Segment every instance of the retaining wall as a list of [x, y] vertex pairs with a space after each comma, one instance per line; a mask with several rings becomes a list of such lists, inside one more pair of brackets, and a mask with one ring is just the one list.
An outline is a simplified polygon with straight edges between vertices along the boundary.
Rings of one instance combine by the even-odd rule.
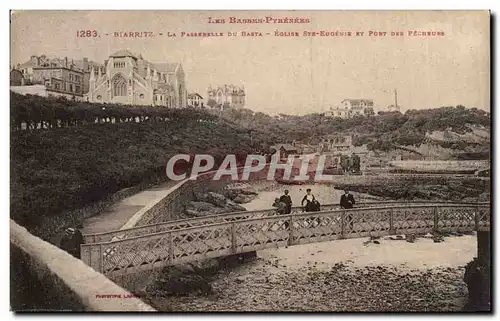
[[[45, 241], [31, 234], [23, 227], [11, 220], [10, 224], [11, 272], [11, 309], [15, 311], [35, 310], [40, 311], [115, 311], [140, 312], [155, 311], [154, 309], [137, 298], [132, 297], [131, 293], [114, 283], [106, 277], [64, 251]], [[103, 295], [114, 295], [114, 298], [99, 298]]]

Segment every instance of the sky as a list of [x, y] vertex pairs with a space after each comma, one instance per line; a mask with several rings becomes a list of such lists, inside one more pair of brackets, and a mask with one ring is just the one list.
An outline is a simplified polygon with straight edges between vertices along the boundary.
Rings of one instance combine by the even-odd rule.
[[[205, 98], [208, 85], [236, 84], [246, 89], [246, 108], [270, 114], [302, 114], [325, 111], [346, 99], [373, 99], [376, 111], [383, 110], [394, 101], [394, 89], [398, 91], [398, 104], [405, 110], [461, 105], [490, 110], [490, 38], [489, 13], [485, 11], [233, 11], [26, 11], [11, 13], [11, 64], [26, 62], [32, 54], [79, 59], [85, 57], [101, 63], [112, 53], [124, 48], [152, 62], [180, 62], [186, 74], [188, 92], [198, 92]], [[274, 18], [295, 17], [307, 19], [309, 23], [280, 24], [272, 23], [230, 24], [229, 17], [244, 18]], [[303, 36], [303, 31], [323, 31], [364, 32], [363, 36], [337, 36], [311, 37]], [[114, 38], [114, 32], [154, 32], [153, 38]], [[223, 32], [223, 37], [181, 37], [180, 32]], [[444, 36], [409, 36], [408, 31], [430, 31], [443, 32]], [[99, 37], [77, 37], [78, 30], [96, 30]], [[276, 32], [299, 32], [299, 37], [274, 36]], [[263, 37], [242, 37], [241, 32], [262, 32]], [[387, 36], [370, 36], [369, 31], [387, 31]], [[227, 23], [214, 24], [209, 22], [209, 17], [223, 19]], [[405, 36], [392, 36], [391, 31], [402, 32]], [[228, 32], [239, 33], [236, 37], [227, 36]], [[168, 33], [176, 33], [177, 37], [167, 37]]]

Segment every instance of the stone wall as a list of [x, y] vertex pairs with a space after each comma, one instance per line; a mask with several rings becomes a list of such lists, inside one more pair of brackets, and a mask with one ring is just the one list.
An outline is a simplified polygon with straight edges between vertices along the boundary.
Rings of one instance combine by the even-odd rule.
[[[194, 199], [196, 194], [211, 191], [216, 191], [233, 182], [226, 176], [219, 180], [212, 179], [215, 174], [215, 171], [199, 174], [195, 179], [188, 179], [181, 181], [176, 185], [170, 189], [163, 195], [148, 204], [132, 216], [129, 220], [121, 229], [133, 228], [131, 227], [160, 223], [180, 218], [175, 215], [180, 212], [185, 203]], [[267, 175], [267, 166], [266, 169], [259, 172], [250, 174], [249, 180], [264, 179]], [[238, 175], [241, 175], [243, 168], [238, 168]]]
[[[18, 311], [34, 310], [41, 311], [129, 311], [145, 312], [155, 310], [137, 298], [130, 297], [131, 293], [114, 283], [103, 275], [97, 272], [69, 254], [31, 234], [23, 227], [10, 220], [11, 272], [11, 310]], [[113, 295], [114, 298], [103, 298], [102, 295]]]

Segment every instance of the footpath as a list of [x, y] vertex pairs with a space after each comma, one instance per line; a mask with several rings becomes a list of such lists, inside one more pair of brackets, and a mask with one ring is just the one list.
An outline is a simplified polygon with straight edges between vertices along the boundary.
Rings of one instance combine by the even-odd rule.
[[118, 230], [138, 211], [150, 202], [164, 194], [171, 188], [177, 184], [177, 181], [169, 181], [162, 184], [145, 190], [141, 192], [128, 197], [116, 203], [100, 214], [87, 218], [83, 223], [84, 227], [82, 232], [85, 234], [101, 233], [113, 230]]

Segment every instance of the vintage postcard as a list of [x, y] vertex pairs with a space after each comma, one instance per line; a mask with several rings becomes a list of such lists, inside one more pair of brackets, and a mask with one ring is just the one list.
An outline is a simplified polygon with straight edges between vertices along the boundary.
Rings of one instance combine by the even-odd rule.
[[105, 311], [216, 312], [220, 311], [319, 312], [432, 312], [491, 311], [490, 217], [491, 213], [490, 11], [11, 11], [10, 82], [10, 305], [12, 311]]

